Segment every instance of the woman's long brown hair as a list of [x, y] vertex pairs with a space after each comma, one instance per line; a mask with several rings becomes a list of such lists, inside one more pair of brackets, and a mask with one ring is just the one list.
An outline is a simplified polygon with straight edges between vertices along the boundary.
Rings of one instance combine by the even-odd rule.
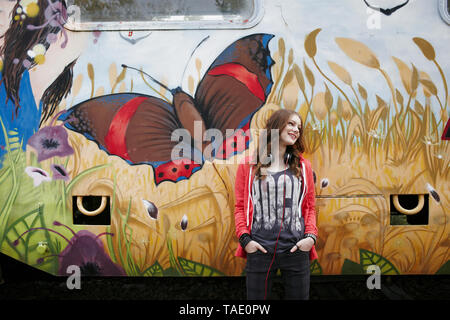
[[[288, 123], [291, 116], [293, 115], [297, 115], [302, 123], [301, 117], [295, 111], [286, 109], [280, 109], [273, 113], [267, 122], [265, 128], [268, 135], [261, 135], [258, 148], [257, 149], [266, 147], [266, 155], [272, 154], [272, 140], [271, 133], [273, 129], [278, 129], [280, 133]], [[299, 177], [301, 173], [300, 160], [300, 154], [304, 152], [305, 146], [303, 131], [303, 122], [299, 131], [299, 137], [294, 144], [286, 147], [286, 153], [290, 154], [291, 158], [289, 162], [289, 167], [294, 174]], [[257, 162], [254, 167], [255, 169], [256, 178], [259, 179], [265, 175], [261, 173], [261, 168], [270, 166], [270, 163], [262, 163], [259, 157], [261, 153], [256, 149], [256, 156]]]
[[[57, 33], [61, 32], [59, 27], [55, 27], [48, 24], [44, 27], [36, 30], [29, 30], [26, 25], [33, 25], [38, 26], [42, 25], [46, 22], [45, 11], [48, 6], [48, 0], [38, 0], [39, 12], [36, 17], [28, 17], [24, 20], [21, 19], [15, 20], [14, 16], [19, 5], [18, 0], [12, 11], [12, 18], [8, 29], [3, 36], [4, 42], [0, 50], [0, 55], [3, 60], [2, 80], [0, 78], [0, 83], [3, 82], [5, 86], [7, 99], [11, 100], [16, 105], [15, 114], [17, 115], [20, 105], [20, 98], [19, 91], [22, 75], [26, 69], [22, 62], [27, 58], [28, 52], [35, 44], [43, 44], [47, 50], [50, 45], [47, 41], [47, 36], [51, 33]], [[54, 83], [47, 88], [42, 97], [43, 109], [43, 116], [41, 122], [48, 118], [53, 112], [56, 106], [70, 91], [72, 84], [72, 71], [75, 60], [67, 66]], [[54, 1], [53, 3], [60, 2], [66, 7], [65, 1]], [[31, 62], [30, 68], [34, 67], [37, 63]], [[58, 79], [64, 81], [57, 83]]]

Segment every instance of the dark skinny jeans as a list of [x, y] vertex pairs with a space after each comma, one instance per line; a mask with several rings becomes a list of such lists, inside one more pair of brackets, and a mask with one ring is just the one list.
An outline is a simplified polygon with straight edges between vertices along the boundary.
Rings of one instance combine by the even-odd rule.
[[258, 250], [254, 253], [247, 254], [246, 274], [247, 296], [247, 300], [263, 300], [266, 294], [266, 299], [270, 299], [273, 279], [276, 275], [278, 269], [280, 269], [285, 292], [285, 300], [309, 300], [310, 275], [310, 271], [309, 252], [297, 250], [293, 253], [290, 252], [276, 253], [275, 258], [271, 267], [267, 282], [267, 295], [266, 292], [266, 279], [269, 267], [273, 258], [273, 253], [264, 253]]

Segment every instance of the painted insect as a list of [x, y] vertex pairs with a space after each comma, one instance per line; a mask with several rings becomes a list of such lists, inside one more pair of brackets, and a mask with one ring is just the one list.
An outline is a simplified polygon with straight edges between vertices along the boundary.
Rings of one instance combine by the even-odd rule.
[[[101, 149], [112, 155], [117, 155], [131, 164], [150, 164], [154, 170], [154, 180], [156, 184], [166, 181], [176, 182], [188, 178], [195, 172], [200, 170], [205, 160], [203, 151], [212, 143], [192, 140], [189, 147], [191, 151], [189, 155], [173, 161], [171, 157], [172, 150], [179, 142], [170, 140], [173, 131], [184, 127], [193, 138], [195, 121], [200, 121], [203, 131], [212, 128], [220, 130], [224, 138], [222, 142], [215, 141], [213, 156], [217, 159], [226, 159], [247, 149], [250, 141], [249, 129], [252, 116], [265, 102], [273, 84], [270, 69], [274, 63], [270, 55], [268, 44], [274, 35], [266, 34], [252, 34], [236, 41], [227, 47], [214, 61], [197, 87], [193, 98], [179, 87], [171, 91], [173, 98], [172, 105], [161, 99], [147, 95], [132, 93], [110, 94], [85, 101], [73, 107], [60, 117], [67, 128], [82, 134], [88, 139], [96, 142]], [[234, 134], [226, 137], [226, 129], [234, 129]], [[236, 144], [237, 139], [245, 139], [245, 144]], [[201, 162], [192, 161], [199, 158]]]

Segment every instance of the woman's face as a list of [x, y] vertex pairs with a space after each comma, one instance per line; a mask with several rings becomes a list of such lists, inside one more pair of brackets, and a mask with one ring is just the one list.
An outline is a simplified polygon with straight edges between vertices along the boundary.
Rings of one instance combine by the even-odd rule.
[[290, 117], [287, 124], [286, 125], [282, 130], [280, 134], [280, 144], [282, 144], [286, 146], [291, 145], [292, 145], [296, 142], [300, 135], [301, 126], [302, 126], [301, 120], [299, 116], [294, 114], [290, 116]]

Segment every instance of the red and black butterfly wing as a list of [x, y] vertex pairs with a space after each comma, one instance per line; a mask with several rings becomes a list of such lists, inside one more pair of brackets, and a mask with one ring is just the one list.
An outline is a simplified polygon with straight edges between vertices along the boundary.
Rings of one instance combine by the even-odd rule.
[[[254, 34], [243, 38], [233, 43], [218, 56], [199, 85], [195, 97], [195, 107], [198, 113], [183, 99], [177, 99], [178, 95], [174, 95], [174, 101], [184, 101], [185, 105], [178, 105], [179, 113], [172, 105], [161, 99], [145, 95], [131, 93], [113, 94], [94, 98], [75, 106], [59, 117], [67, 128], [82, 134], [88, 139], [96, 142], [101, 149], [112, 155], [117, 155], [131, 164], [150, 164], [154, 169], [156, 185], [164, 181], [176, 182], [188, 178], [202, 167], [204, 157], [197, 148], [199, 142], [192, 139], [192, 123], [199, 117], [207, 128], [217, 128], [225, 135], [227, 129], [240, 129], [232, 136], [226, 138], [219, 149], [220, 155], [216, 153], [217, 158], [226, 158], [242, 150], [232, 145], [240, 139], [246, 140], [242, 149], [248, 148], [249, 138], [245, 131], [249, 128], [251, 117], [264, 103], [270, 91], [272, 84], [270, 69], [273, 63], [268, 48], [268, 43], [274, 35], [262, 34]], [[172, 132], [183, 127], [187, 128], [191, 136], [182, 144], [178, 141], [172, 141]], [[172, 153], [180, 148], [184, 153]], [[229, 143], [232, 149], [224, 150]], [[174, 154], [178, 157], [175, 161]]]
[[[202, 116], [207, 129], [212, 128], [219, 129], [225, 138], [220, 147], [216, 150], [215, 157], [221, 159], [225, 159], [248, 148], [250, 137], [248, 131], [253, 114], [264, 104], [271, 90], [273, 83], [270, 69], [274, 63], [271, 57], [268, 46], [269, 42], [274, 36], [269, 34], [253, 34], [237, 40], [225, 49], [212, 64], [199, 84], [195, 94], [196, 107]], [[232, 136], [226, 136], [226, 129], [236, 130]], [[237, 142], [242, 138], [246, 140], [244, 144]]]
[[193, 173], [201, 168], [201, 160], [196, 163], [192, 160], [196, 151], [189, 145], [185, 146], [184, 150], [189, 150], [172, 162], [172, 152], [181, 146], [179, 141], [172, 141], [171, 137], [173, 132], [181, 127], [172, 106], [163, 100], [155, 97], [130, 93], [107, 95], [90, 99], [75, 106], [58, 118], [64, 122], [67, 128], [82, 134], [88, 139], [96, 142], [100, 148], [109, 154], [118, 156], [132, 164], [149, 164], [154, 168], [155, 180], [157, 184], [163, 181], [177, 181], [189, 178]]

